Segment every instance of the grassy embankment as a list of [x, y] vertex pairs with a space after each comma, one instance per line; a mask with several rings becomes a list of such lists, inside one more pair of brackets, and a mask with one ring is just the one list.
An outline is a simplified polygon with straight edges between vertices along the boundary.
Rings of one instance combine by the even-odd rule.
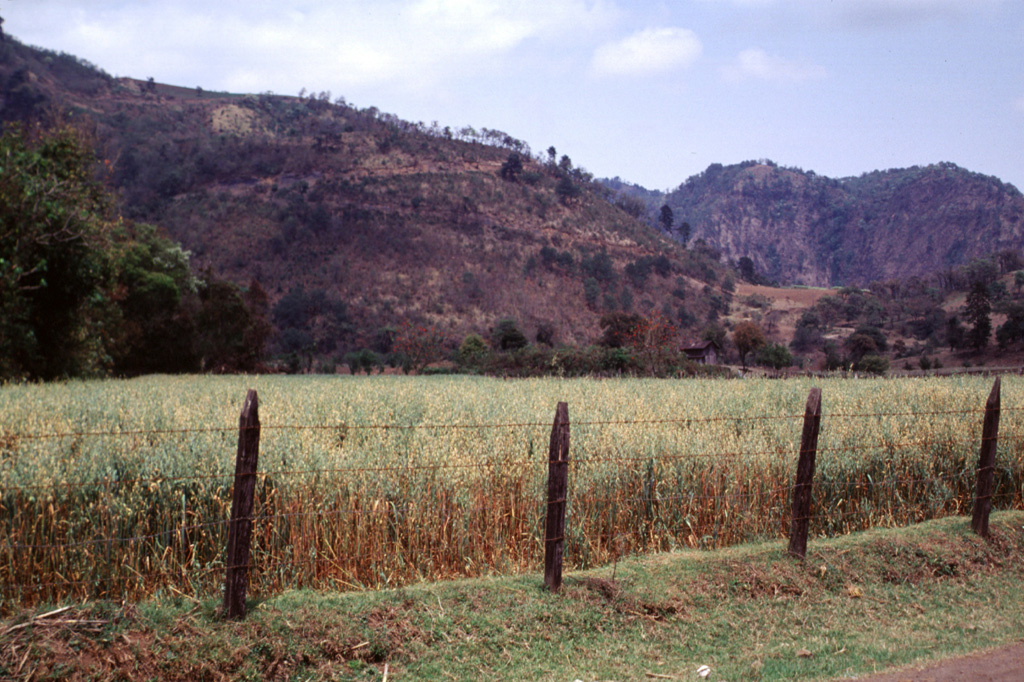
[[697, 680], [698, 665], [711, 666], [711, 680], [816, 680], [843, 677], [1018, 641], [1024, 628], [1024, 603], [1018, 591], [1024, 574], [1024, 512], [995, 513], [991, 543], [972, 535], [966, 518], [949, 518], [902, 529], [880, 529], [812, 543], [805, 563], [788, 558], [780, 541], [702, 552], [688, 550], [625, 560], [616, 565], [568, 574], [561, 594], [544, 592], [539, 575], [424, 583], [394, 590], [346, 593], [291, 591], [250, 603], [250, 616], [242, 623], [219, 620], [216, 599], [195, 600], [164, 592], [133, 607], [88, 602], [31, 623], [26, 612], [0, 624], [0, 677], [41, 680], [72, 679], [192, 680], [243, 679], [294, 680], [639, 680], [648, 679]]

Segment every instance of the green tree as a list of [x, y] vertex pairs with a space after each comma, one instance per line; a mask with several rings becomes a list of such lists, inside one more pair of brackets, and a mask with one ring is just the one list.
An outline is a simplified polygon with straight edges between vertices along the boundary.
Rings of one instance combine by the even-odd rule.
[[590, 256], [582, 257], [580, 264], [581, 270], [587, 275], [593, 277], [600, 282], [607, 283], [614, 282], [617, 277], [613, 261], [605, 249]]
[[869, 354], [861, 358], [853, 367], [854, 370], [865, 372], [876, 375], [884, 375], [889, 369], [890, 364], [888, 358], [875, 354]]
[[821, 320], [815, 309], [811, 308], [804, 311], [797, 323], [791, 346], [798, 351], [806, 351], [818, 346], [822, 339], [823, 333], [821, 326]]
[[996, 339], [999, 345], [1000, 349], [1006, 349], [1009, 345], [1024, 340], [1024, 306], [1018, 303], [1014, 303], [1007, 307], [1007, 319], [1004, 324], [1000, 325], [996, 332]]
[[550, 347], [554, 345], [555, 335], [555, 329], [551, 324], [545, 323], [539, 324], [535, 335], [535, 339], [538, 344], [542, 344]]
[[853, 333], [844, 342], [851, 364], [855, 365], [865, 356], [871, 354], [876, 354], [879, 350], [874, 338], [868, 334], [862, 333]]
[[556, 186], [556, 194], [563, 203], [567, 205], [576, 200], [582, 193], [581, 189], [576, 185], [568, 175], [564, 175], [558, 182]]
[[253, 292], [252, 287], [247, 293], [231, 282], [208, 277], [199, 287], [200, 307], [196, 314], [196, 346], [201, 370], [215, 372], [251, 371], [257, 369], [262, 359], [264, 345], [269, 332], [269, 323], [265, 316], [265, 299], [261, 303], [259, 294]]
[[301, 286], [291, 288], [277, 303], [273, 309], [273, 320], [281, 335], [280, 349], [286, 353], [301, 350], [293, 347], [289, 348], [283, 343], [286, 338], [292, 346], [300, 338], [308, 337], [310, 344], [302, 350], [309, 353], [314, 349], [320, 352], [330, 352], [340, 343], [343, 347], [351, 337], [354, 328], [345, 303], [322, 289], [314, 289], [308, 292]]
[[991, 333], [991, 305], [988, 287], [985, 281], [976, 278], [973, 282], [965, 303], [964, 316], [971, 325], [967, 339], [968, 343], [979, 353], [987, 344]]
[[740, 355], [741, 363], [744, 368], [746, 367], [746, 359], [748, 354], [756, 351], [766, 344], [766, 340], [763, 331], [758, 325], [752, 322], [741, 322], [733, 329], [733, 343]]
[[506, 318], [497, 322], [491, 333], [492, 342], [495, 349], [506, 351], [513, 351], [527, 346], [529, 342], [525, 335], [520, 331], [514, 319]]
[[951, 350], [956, 350], [961, 348], [965, 345], [967, 332], [958, 316], [954, 315], [948, 318], [946, 328], [946, 336], [947, 342]]
[[666, 233], [670, 233], [672, 230], [674, 222], [674, 215], [672, 209], [666, 204], [660, 208], [659, 222]]
[[719, 323], [712, 323], [705, 327], [701, 333], [701, 340], [706, 341], [710, 341], [716, 344], [723, 352], [726, 346], [727, 334], [726, 330]]
[[755, 269], [755, 266], [752, 260], [749, 256], [743, 256], [738, 260], [737, 265], [741, 278], [748, 282], [756, 284], [760, 283], [760, 279]]
[[619, 311], [605, 313], [598, 322], [602, 330], [601, 345], [611, 348], [619, 348], [629, 345], [636, 329], [644, 322], [644, 318], [640, 315]]
[[874, 341], [875, 347], [878, 351], [886, 351], [888, 347], [888, 343], [884, 333], [877, 327], [870, 325], [861, 325], [855, 330], [855, 334], [863, 334], [870, 337]]
[[189, 308], [197, 292], [197, 281], [190, 270], [189, 255], [180, 246], [164, 236], [152, 225], [141, 224], [132, 226], [123, 225], [118, 228], [110, 256], [113, 273], [111, 296], [120, 313], [120, 329], [114, 332], [110, 351], [114, 371], [120, 375], [136, 375], [150, 373], [192, 372], [198, 370], [198, 359], [196, 353], [194, 317]]
[[980, 281], [986, 287], [999, 277], [999, 267], [992, 259], [986, 258], [972, 258], [970, 262], [962, 268], [971, 288]]
[[685, 246], [688, 242], [690, 238], [691, 234], [691, 227], [688, 222], [684, 222], [680, 225], [679, 232], [679, 238], [682, 245]]
[[789, 351], [783, 344], [775, 343], [771, 343], [762, 347], [757, 355], [757, 362], [762, 365], [777, 370], [793, 365], [793, 357]]
[[840, 369], [843, 365], [843, 360], [839, 352], [838, 345], [833, 341], [829, 340], [824, 343], [823, 348], [825, 359], [825, 369], [829, 371], [834, 371]]
[[500, 169], [500, 174], [503, 179], [513, 182], [517, 182], [524, 169], [521, 155], [518, 152], [514, 151], [510, 153]]
[[80, 133], [66, 126], [47, 131], [29, 130], [13, 127], [0, 136], [0, 376], [46, 379], [101, 373], [109, 363], [105, 352], [110, 338], [102, 323], [111, 319], [112, 311], [105, 289], [109, 272], [108, 249], [114, 224], [108, 194], [93, 175], [95, 155]]
[[382, 365], [380, 356], [371, 349], [364, 348], [358, 351], [353, 351], [346, 353], [343, 357], [343, 361], [349, 368], [350, 373], [355, 375], [362, 371], [368, 375], [372, 374], [374, 369]]
[[838, 297], [829, 295], [821, 297], [814, 305], [814, 309], [820, 321], [822, 331], [828, 331], [842, 315], [843, 303]]
[[460, 365], [467, 366], [473, 366], [480, 363], [486, 357], [490, 350], [489, 346], [483, 338], [477, 334], [468, 334], [464, 339], [458, 350], [457, 358]]

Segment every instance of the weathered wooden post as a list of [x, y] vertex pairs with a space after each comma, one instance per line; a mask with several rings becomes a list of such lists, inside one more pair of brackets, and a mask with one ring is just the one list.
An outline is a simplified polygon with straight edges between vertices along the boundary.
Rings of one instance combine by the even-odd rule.
[[821, 388], [812, 388], [807, 399], [796, 479], [793, 492], [792, 514], [789, 546], [788, 551], [790, 555], [801, 559], [805, 559], [811, 508], [811, 496], [821, 415]]
[[569, 445], [570, 439], [568, 409], [567, 402], [558, 402], [550, 439], [549, 458], [548, 501], [546, 517], [545, 542], [545, 585], [552, 593], [557, 593], [561, 587], [565, 523]]
[[989, 519], [994, 478], [994, 469], [998, 438], [998, 431], [1001, 405], [1000, 388], [1000, 378], [997, 376], [986, 404], [978, 468], [976, 493], [973, 507], [972, 528], [976, 534], [986, 538], [989, 536]]
[[258, 459], [260, 428], [257, 391], [250, 389], [247, 393], [240, 417], [238, 443], [231, 515], [229, 526], [226, 560], [226, 578], [223, 609], [227, 618], [243, 619], [246, 614], [245, 600], [248, 583], [248, 572], [250, 557], [250, 544], [252, 533], [252, 516]]

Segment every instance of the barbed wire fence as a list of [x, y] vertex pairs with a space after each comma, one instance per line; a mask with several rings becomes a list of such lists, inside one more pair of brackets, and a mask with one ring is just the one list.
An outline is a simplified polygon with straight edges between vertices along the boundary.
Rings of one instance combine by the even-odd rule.
[[[235, 474], [108, 476], [94, 480], [3, 487], [0, 491], [0, 610], [41, 602], [84, 598], [135, 599], [161, 590], [194, 600], [223, 589], [225, 615], [243, 618], [248, 588], [263, 595], [288, 588], [362, 589], [481, 574], [543, 571], [546, 586], [557, 592], [564, 560], [571, 570], [609, 563], [626, 554], [690, 547], [710, 548], [757, 538], [789, 538], [789, 554], [804, 558], [809, 537], [840, 534], [877, 525], [906, 525], [941, 516], [971, 514], [973, 531], [986, 537], [991, 508], [1024, 508], [1024, 461], [997, 463], [995, 451], [1019, 452], [1024, 443], [1021, 434], [998, 435], [1001, 408], [998, 378], [983, 409], [821, 415], [821, 391], [812, 389], [804, 415], [721, 415], [703, 418], [570, 421], [568, 404], [558, 404], [554, 422], [427, 424], [260, 425], [256, 392], [247, 394], [238, 430]], [[258, 468], [261, 431], [330, 432], [500, 430], [530, 442], [522, 456], [493, 458], [479, 452], [469, 459], [302, 468]], [[745, 430], [776, 421], [801, 434], [800, 448], [730, 451], [640, 453], [633, 456], [572, 449], [573, 434], [620, 427], [697, 429], [725, 421]], [[984, 422], [981, 440], [923, 436], [817, 447], [822, 424], [892, 417], [946, 417]], [[5, 445], [53, 439], [143, 438], [189, 436], [202, 431], [229, 435], [233, 428], [4, 433]], [[964, 453], [978, 447], [977, 460], [962, 453], [951, 460], [914, 458], [897, 466], [900, 453], [924, 451]], [[854, 469], [834, 471], [824, 464], [860, 453], [876, 453]], [[533, 448], [550, 428], [548, 457]]]

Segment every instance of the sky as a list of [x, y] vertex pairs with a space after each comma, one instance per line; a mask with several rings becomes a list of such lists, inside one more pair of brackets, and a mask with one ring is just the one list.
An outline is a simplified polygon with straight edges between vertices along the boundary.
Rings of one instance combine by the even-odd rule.
[[948, 161], [1024, 188], [1024, 0], [275, 0], [0, 0], [4, 31], [24, 43], [75, 54], [110, 73], [206, 90], [297, 95], [301, 91], [331, 94], [361, 108], [374, 107], [409, 121], [501, 130], [528, 143], [537, 155], [552, 147], [598, 177], [617, 177], [653, 189], [670, 190], [712, 164], [764, 159], [834, 177]]

